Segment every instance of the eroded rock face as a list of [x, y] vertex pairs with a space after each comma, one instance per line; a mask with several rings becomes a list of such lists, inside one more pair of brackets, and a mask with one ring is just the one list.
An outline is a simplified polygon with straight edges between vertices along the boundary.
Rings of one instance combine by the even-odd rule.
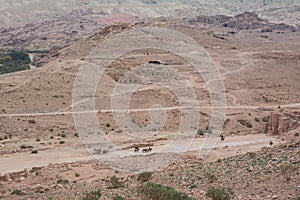
[[75, 10], [62, 16], [48, 19], [42, 22], [34, 23], [30, 23], [23, 26], [4, 28], [0, 29], [0, 49], [16, 49], [39, 50], [54, 50], [60, 47], [69, 45], [100, 30], [106, 26], [115, 23], [132, 23], [135, 21], [135, 17], [126, 14], [118, 15], [110, 15], [105, 13], [88, 9], [83, 11]]
[[246, 30], [250, 29], [254, 30], [257, 29], [261, 29], [262, 32], [272, 32], [275, 30], [283, 30], [296, 31], [298, 28], [282, 23], [278, 24], [269, 22], [268, 20], [260, 18], [257, 13], [246, 12], [245, 13], [236, 15], [237, 16], [231, 17], [223, 15], [209, 16], [199, 16], [190, 20], [188, 20], [189, 23], [194, 24], [198, 23], [215, 25], [216, 26], [220, 26], [241, 30]]

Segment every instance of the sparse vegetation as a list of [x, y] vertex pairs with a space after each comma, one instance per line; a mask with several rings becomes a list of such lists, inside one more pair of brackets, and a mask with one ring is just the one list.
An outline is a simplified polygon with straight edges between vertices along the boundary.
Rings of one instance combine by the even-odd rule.
[[252, 128], [253, 127], [250, 121], [244, 120], [238, 120], [238, 122], [244, 126], [246, 126], [248, 128]]
[[286, 180], [286, 181], [290, 181], [291, 179], [292, 174], [298, 169], [291, 164], [289, 163], [285, 163], [280, 166], [281, 173], [282, 173]]
[[143, 172], [138, 175], [138, 179], [137, 180], [142, 183], [150, 180], [152, 176], [152, 173], [150, 172]]
[[201, 129], [198, 129], [197, 134], [201, 136], [202, 136], [206, 133]]
[[38, 150], [33, 150], [32, 149], [31, 154], [37, 154], [38, 152]]
[[255, 121], [258, 122], [260, 122], [260, 119], [257, 117], [255, 117]]
[[12, 190], [14, 191], [10, 194], [15, 195], [23, 195], [24, 194], [21, 190], [17, 189], [14, 189], [16, 190]]
[[33, 119], [31, 119], [30, 118], [29, 123], [32, 123], [33, 124], [37, 122]]
[[69, 183], [69, 181], [65, 179], [58, 179], [57, 182], [57, 184], [65, 184]]
[[29, 63], [30, 65], [30, 59], [28, 54], [24, 51], [10, 50], [11, 51], [0, 52], [0, 74], [2, 74], [14, 72], [23, 70], [30, 69]]
[[147, 183], [141, 186], [140, 185], [139, 192], [144, 198], [145, 199], [165, 200], [194, 200], [196, 199], [187, 196], [187, 194], [181, 193], [170, 187], [165, 186], [158, 184], [150, 182], [147, 182]]
[[299, 135], [299, 133], [297, 132], [293, 135], [296, 137], [300, 136]]
[[216, 179], [217, 181], [217, 177], [213, 174], [209, 172], [208, 171], [205, 175], [205, 176], [210, 183], [213, 183]]
[[117, 196], [113, 197], [113, 200], [123, 200], [125, 199], [121, 196]]
[[233, 196], [234, 194], [232, 190], [230, 189], [223, 188], [219, 188], [211, 187], [211, 189], [210, 187], [206, 193], [206, 196], [212, 199], [213, 200], [230, 200]]
[[26, 145], [24, 144], [19, 147], [22, 149], [32, 149], [34, 147], [30, 145]]
[[100, 196], [101, 198], [101, 194], [100, 190], [94, 190], [96, 191], [92, 191], [84, 193], [83, 198], [82, 196], [81, 200], [99, 200]]
[[120, 180], [121, 179], [115, 176], [112, 176], [110, 179], [109, 184], [110, 182], [110, 184], [109, 188], [112, 189], [123, 188], [125, 186], [125, 182]]
[[58, 144], [64, 144], [66, 142], [62, 140], [58, 142], [60, 143]]
[[75, 177], [80, 177], [80, 174], [79, 173], [75, 173]]
[[266, 123], [269, 122], [269, 116], [264, 116], [262, 119], [262, 121]]

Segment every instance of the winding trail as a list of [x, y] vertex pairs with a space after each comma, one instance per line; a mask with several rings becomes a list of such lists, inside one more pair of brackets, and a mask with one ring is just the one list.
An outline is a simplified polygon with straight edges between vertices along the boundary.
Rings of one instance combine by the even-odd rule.
[[[163, 110], [167, 111], [167, 110], [188, 109], [204, 109], [219, 108], [240, 109], [255, 109], [266, 108], [270, 108], [274, 109], [278, 107], [278, 105], [268, 106], [270, 105], [250, 106], [245, 106], [240, 105], [236, 106], [216, 107], [207, 106], [189, 107], [176, 106], [174, 107], [154, 108], [136, 109], [122, 110], [106, 109], [108, 110], [102, 109], [104, 110], [88, 110], [80, 112], [71, 111], [63, 112], [58, 112], [38, 113], [25, 113], [5, 114], [1, 114], [0, 117], [16, 117], [35, 116], [48, 116], [65, 115], [78, 114], [99, 113], [120, 112], [137, 112], [154, 111], [158, 111]], [[280, 105], [282, 109], [283, 108], [287, 108], [300, 107], [300, 103], [291, 103], [293, 104]]]

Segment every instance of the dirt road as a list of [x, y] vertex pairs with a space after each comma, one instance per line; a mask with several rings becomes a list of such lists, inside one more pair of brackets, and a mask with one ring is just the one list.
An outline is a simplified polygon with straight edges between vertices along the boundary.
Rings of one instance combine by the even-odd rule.
[[[75, 144], [72, 146], [68, 146], [41, 151], [37, 154], [25, 153], [19, 153], [8, 155], [0, 156], [0, 174], [4, 174], [10, 172], [20, 171], [26, 168], [30, 169], [33, 167], [46, 166], [50, 164], [56, 164], [60, 163], [80, 161], [89, 160], [93, 159], [93, 156], [89, 154], [87, 150], [81, 145]], [[235, 155], [247, 152], [256, 151], [260, 149], [265, 146], [270, 146], [269, 143], [271, 140], [275, 145], [279, 142], [277, 139], [269, 135], [256, 134], [258, 135], [233, 136], [231, 137], [226, 137], [225, 141], [221, 141], [219, 140], [213, 150], [208, 154], [207, 161], [212, 161], [221, 158], [229, 157]], [[197, 138], [191, 146], [188, 151], [194, 154], [198, 153], [205, 138]], [[163, 144], [159, 142], [155, 143], [153, 149], [163, 148]]]

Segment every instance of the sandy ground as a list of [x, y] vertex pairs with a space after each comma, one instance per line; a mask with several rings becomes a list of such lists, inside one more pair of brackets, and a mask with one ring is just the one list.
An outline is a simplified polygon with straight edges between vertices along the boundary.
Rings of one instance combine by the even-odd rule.
[[[57, 164], [69, 162], [81, 161], [85, 161], [93, 159], [93, 156], [87, 151], [83, 145], [78, 145], [77, 147], [69, 146], [57, 148], [41, 151], [37, 154], [21, 153], [6, 155], [0, 157], [0, 174], [4, 174], [6, 173], [20, 171], [26, 168], [29, 169], [35, 167], [46, 166], [50, 164]], [[279, 142], [277, 139], [269, 135], [264, 135], [260, 134], [256, 135], [234, 136], [226, 137], [225, 141], [218, 141], [214, 148], [208, 155], [207, 160], [212, 161], [220, 158], [224, 158], [240, 154], [247, 152], [257, 151], [265, 146], [269, 146], [269, 142], [272, 141], [275, 145]], [[205, 138], [197, 138], [189, 148], [188, 153], [197, 154], [200, 150]], [[158, 141], [153, 147], [154, 151], [159, 151], [165, 145]], [[128, 151], [132, 152], [132, 149], [128, 150], [125, 150], [125, 152], [118, 152], [119, 155]]]

